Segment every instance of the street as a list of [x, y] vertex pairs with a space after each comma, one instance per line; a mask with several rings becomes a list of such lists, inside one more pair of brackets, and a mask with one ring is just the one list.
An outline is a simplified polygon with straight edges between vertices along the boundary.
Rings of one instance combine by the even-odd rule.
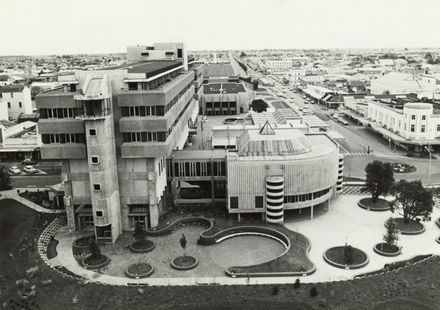
[[37, 187], [44, 187], [56, 184], [61, 182], [61, 176], [59, 175], [44, 175], [40, 176], [11, 176], [11, 184], [14, 188]]

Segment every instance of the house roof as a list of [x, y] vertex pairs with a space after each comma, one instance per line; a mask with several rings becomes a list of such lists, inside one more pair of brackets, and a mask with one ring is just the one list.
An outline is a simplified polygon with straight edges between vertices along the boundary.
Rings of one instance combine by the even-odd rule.
[[26, 85], [18, 84], [11, 84], [13, 85], [0, 86], [0, 93], [17, 92], [22, 92], [25, 86]]

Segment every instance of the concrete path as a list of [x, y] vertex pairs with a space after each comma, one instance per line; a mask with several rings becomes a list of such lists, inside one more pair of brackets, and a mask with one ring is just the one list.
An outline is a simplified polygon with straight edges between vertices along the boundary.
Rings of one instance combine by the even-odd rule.
[[10, 190], [4, 191], [0, 191], [1, 196], [0, 197], [0, 204], [2, 199], [13, 199], [19, 202], [29, 208], [41, 213], [61, 214], [65, 213], [65, 210], [59, 209], [48, 209], [36, 204], [29, 200], [20, 196], [17, 191], [23, 192], [27, 191], [32, 192], [43, 191], [47, 189], [48, 188], [15, 188]]
[[[402, 254], [396, 257], [384, 257], [373, 253], [373, 246], [377, 243], [382, 242], [382, 236], [385, 232], [384, 223], [393, 214], [389, 212], [376, 212], [364, 210], [357, 206], [357, 201], [364, 196], [356, 195], [342, 195], [331, 206], [329, 211], [316, 212], [314, 220], [310, 220], [309, 214], [297, 215], [289, 215], [285, 217], [285, 227], [303, 234], [309, 238], [312, 244], [309, 256], [317, 269], [315, 273], [305, 277], [300, 277], [301, 282], [307, 283], [314, 282], [322, 282], [352, 279], [356, 275], [381, 269], [387, 263], [408, 259], [420, 254], [440, 254], [440, 246], [435, 240], [440, 234], [440, 229], [436, 226], [435, 221], [440, 215], [440, 207], [435, 207], [432, 215], [433, 221], [423, 223], [427, 229], [423, 234], [412, 236], [399, 236], [398, 246], [402, 246]], [[226, 276], [222, 277], [149, 278], [137, 280], [106, 275], [83, 269], [77, 262], [73, 256], [72, 249], [72, 241], [85, 234], [69, 231], [65, 227], [54, 236], [59, 242], [57, 249], [58, 254], [56, 263], [61, 264], [69, 270], [89, 281], [115, 285], [126, 285], [143, 284], [164, 286], [169, 285], [192, 285], [215, 284], [227, 285], [246, 284], [257, 284], [294, 283], [297, 277], [232, 278]], [[370, 260], [368, 266], [355, 270], [345, 270], [336, 268], [329, 265], [323, 260], [323, 254], [329, 247], [344, 245], [345, 242], [366, 252]]]

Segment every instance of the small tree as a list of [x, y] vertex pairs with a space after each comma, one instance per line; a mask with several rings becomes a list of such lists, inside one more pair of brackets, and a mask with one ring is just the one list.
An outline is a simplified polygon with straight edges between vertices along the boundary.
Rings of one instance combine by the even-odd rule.
[[7, 173], [7, 169], [5, 166], [1, 166], [0, 169], [0, 190], [6, 190], [11, 189], [10, 180], [10, 176], [8, 172]]
[[264, 100], [260, 99], [256, 99], [252, 101], [251, 106], [252, 110], [258, 113], [264, 112], [266, 111], [268, 106], [267, 104]]
[[426, 220], [432, 212], [434, 203], [433, 201], [432, 192], [424, 188], [421, 181], [416, 181], [408, 182], [405, 180], [401, 180], [392, 186], [390, 192], [395, 198], [390, 204], [390, 209], [392, 212], [397, 211], [401, 215], [403, 215], [404, 223], [407, 223], [411, 220], [413, 220], [418, 217], [422, 217]]
[[393, 219], [390, 217], [388, 221], [387, 221], [385, 225], [386, 229], [386, 233], [383, 236], [383, 241], [387, 244], [391, 245], [395, 245], [398, 239], [398, 233], [397, 226]]
[[139, 242], [140, 244], [145, 242], [145, 238], [147, 234], [147, 233], [143, 227], [140, 223], [139, 220], [137, 223], [136, 221], [135, 228], [133, 234], [133, 236], [138, 244]]
[[366, 185], [367, 191], [371, 194], [373, 202], [376, 203], [380, 195], [383, 195], [388, 193], [394, 181], [394, 176], [393, 170], [390, 164], [379, 161], [374, 161], [368, 164], [365, 169], [366, 175]]
[[295, 289], [299, 289], [301, 284], [300, 280], [301, 279], [297, 278], [294, 283], [293, 288]]
[[344, 259], [347, 265], [348, 264], [352, 264], [354, 260], [353, 253], [353, 248], [349, 245], [345, 244], [344, 249]]
[[180, 245], [181, 247], [184, 251], [184, 257], [188, 256], [187, 255], [186, 250], [187, 241], [185, 236], [182, 232], [182, 235], [180, 239]]
[[101, 250], [99, 245], [96, 241], [95, 239], [90, 239], [89, 242], [89, 248], [92, 258], [97, 258], [101, 257]]
[[318, 295], [318, 291], [316, 287], [317, 286], [312, 286], [310, 290], [310, 296], [312, 297], [316, 297]]

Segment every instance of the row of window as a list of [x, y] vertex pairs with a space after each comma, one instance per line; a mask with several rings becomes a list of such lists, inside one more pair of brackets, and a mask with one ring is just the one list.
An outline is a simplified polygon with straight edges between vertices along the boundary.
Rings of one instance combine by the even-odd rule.
[[226, 163], [223, 161], [202, 161], [200, 162], [174, 162], [174, 171], [169, 167], [168, 171], [169, 175], [174, 173], [174, 175], [170, 175], [170, 177], [195, 177], [218, 176], [226, 176]]
[[[22, 102], [18, 102], [19, 108], [22, 108]], [[11, 108], [11, 102], [6, 103], [8, 104], [8, 108]]]
[[47, 109], [39, 109], [41, 119], [56, 118], [75, 118], [78, 114], [78, 109], [76, 108], [52, 108]]
[[43, 145], [44, 144], [48, 144], [59, 143], [63, 144], [68, 143], [85, 143], [86, 139], [84, 134], [42, 134], [41, 136]]
[[121, 111], [123, 117], [142, 116], [140, 117], [147, 116], [164, 116], [165, 114], [165, 107], [163, 106], [132, 106], [128, 107], [123, 107], [122, 106]]
[[181, 70], [177, 70], [165, 75], [165, 76], [161, 77], [149, 82], [128, 82], [128, 90], [148, 90], [155, 89], [167, 82], [170, 81], [180, 74]]
[[328, 188], [326, 189], [315, 192], [306, 194], [294, 195], [288, 195], [284, 196], [284, 203], [291, 203], [302, 202], [311, 200], [316, 199], [330, 192], [330, 188]]
[[167, 137], [167, 133], [165, 132], [132, 132], [130, 133], [123, 133], [123, 142], [165, 142]]

